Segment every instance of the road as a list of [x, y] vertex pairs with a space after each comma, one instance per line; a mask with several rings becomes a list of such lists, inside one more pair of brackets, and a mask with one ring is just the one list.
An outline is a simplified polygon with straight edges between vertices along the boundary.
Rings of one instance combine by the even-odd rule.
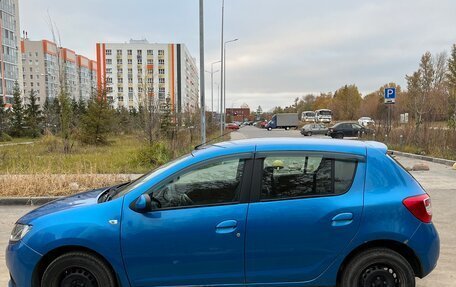
[[[426, 162], [430, 167], [430, 171], [412, 172], [415, 177], [419, 181], [432, 197], [434, 217], [433, 221], [439, 232], [441, 240], [441, 252], [439, 262], [437, 267], [427, 278], [417, 280], [417, 287], [451, 287], [455, 286], [456, 278], [456, 223], [456, 198], [454, 195], [456, 192], [456, 171], [446, 166], [439, 164]], [[2, 206], [0, 209], [0, 286], [6, 286], [8, 279], [8, 273], [4, 261], [4, 253], [11, 229], [15, 221], [22, 215], [32, 209], [31, 207], [6, 207]], [[280, 130], [268, 131], [252, 127], [245, 127], [231, 134], [231, 139], [240, 139], [264, 137], [303, 137], [298, 131], [294, 130], [286, 131]], [[398, 157], [398, 159], [404, 166], [411, 166], [419, 161], [413, 159]]]

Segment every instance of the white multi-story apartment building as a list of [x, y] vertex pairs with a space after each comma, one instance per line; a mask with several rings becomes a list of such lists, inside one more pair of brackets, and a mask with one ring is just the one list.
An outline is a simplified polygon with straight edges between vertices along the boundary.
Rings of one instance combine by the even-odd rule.
[[124, 107], [128, 109], [138, 109], [146, 96], [153, 97], [160, 103], [165, 103], [166, 98], [170, 98], [171, 109], [175, 112], [193, 112], [198, 106], [199, 91], [198, 84], [198, 73], [195, 61], [184, 44], [166, 44], [150, 43], [146, 40], [130, 40], [129, 43], [97, 43], [98, 87], [106, 87], [108, 94], [108, 99], [112, 100], [114, 107]]
[[87, 100], [93, 92], [96, 85], [96, 63], [83, 56], [78, 55], [72, 50], [65, 48], [60, 48], [54, 43], [48, 40], [32, 41], [28, 39], [23, 39], [21, 44], [22, 60], [22, 69], [24, 89], [24, 94], [26, 99], [32, 89], [37, 93], [38, 101], [42, 106], [47, 98], [53, 99], [58, 96], [61, 82], [65, 84], [66, 89], [70, 98], [78, 100], [80, 99]]
[[12, 96], [13, 94], [13, 88], [16, 81], [18, 82], [20, 87], [22, 87], [22, 79], [19, 75], [19, 71], [22, 70], [19, 49], [20, 42], [19, 31], [20, 31], [19, 24], [19, 11], [18, 0], [1, 0], [0, 3], [0, 52], [0, 77], [1, 81], [0, 88], [0, 94], [3, 98], [3, 102], [6, 106], [10, 107], [13, 102]]

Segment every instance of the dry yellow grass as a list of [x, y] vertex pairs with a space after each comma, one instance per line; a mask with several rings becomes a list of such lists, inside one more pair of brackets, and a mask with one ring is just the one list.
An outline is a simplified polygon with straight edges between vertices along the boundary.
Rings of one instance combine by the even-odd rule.
[[91, 189], [107, 186], [115, 185], [115, 184], [128, 181], [137, 177], [139, 175], [105, 174], [22, 174], [4, 174], [0, 176], [0, 197], [16, 196], [21, 197], [54, 196], [64, 196]]

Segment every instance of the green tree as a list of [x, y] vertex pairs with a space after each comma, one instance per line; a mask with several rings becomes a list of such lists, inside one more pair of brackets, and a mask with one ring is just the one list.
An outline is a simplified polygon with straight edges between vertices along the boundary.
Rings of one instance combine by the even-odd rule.
[[38, 137], [41, 133], [42, 114], [38, 103], [37, 102], [36, 92], [32, 89], [29, 94], [29, 97], [27, 105], [26, 103], [25, 116], [25, 121], [27, 128], [28, 126], [28, 130], [27, 132], [29, 136], [34, 137]]
[[11, 135], [18, 137], [23, 136], [24, 132], [24, 109], [21, 96], [21, 91], [18, 82], [15, 82], [13, 90], [13, 96], [12, 113], [11, 126], [12, 124], [11, 131]]
[[448, 124], [450, 128], [456, 129], [456, 44], [454, 44], [452, 48], [451, 54], [448, 63], [447, 81], [448, 85], [448, 117], [449, 115]]
[[82, 120], [81, 128], [82, 126], [81, 135], [81, 141], [87, 144], [102, 145], [108, 144], [107, 137], [112, 128], [112, 123], [114, 111], [106, 99], [106, 90], [102, 89], [97, 92], [97, 94], [92, 96], [87, 105], [87, 111], [82, 117], [81, 122]]
[[49, 132], [53, 134], [57, 134], [59, 131], [59, 112], [60, 108], [59, 107], [59, 103], [57, 98], [53, 99], [51, 99], [47, 97], [44, 104], [43, 105], [42, 113], [43, 125], [46, 132]]
[[70, 99], [68, 95], [67, 89], [65, 86], [61, 88], [58, 98], [59, 106], [60, 113], [59, 114], [60, 134], [62, 138], [63, 142], [63, 150], [66, 154], [71, 152], [72, 146], [71, 140], [72, 140], [71, 136], [73, 131], [73, 115], [71, 103]]
[[332, 101], [332, 109], [334, 113], [335, 118], [339, 120], [353, 120], [358, 117], [362, 99], [361, 95], [358, 90], [358, 88], [354, 85], [345, 85], [335, 92], [334, 97]]
[[6, 138], [10, 138], [9, 137], [7, 134], [10, 128], [10, 109], [5, 108], [4, 105], [3, 100], [3, 96], [0, 96], [0, 141], [1, 141]]

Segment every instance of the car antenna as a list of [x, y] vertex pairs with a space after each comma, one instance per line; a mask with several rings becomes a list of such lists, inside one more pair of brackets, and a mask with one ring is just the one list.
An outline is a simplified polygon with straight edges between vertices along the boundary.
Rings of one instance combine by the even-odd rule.
[[194, 150], [198, 150], [202, 147], [208, 144], [209, 143], [214, 141], [227, 135], [231, 133], [231, 131], [228, 132], [221, 135], [211, 139], [205, 142], [195, 146], [194, 149]]

